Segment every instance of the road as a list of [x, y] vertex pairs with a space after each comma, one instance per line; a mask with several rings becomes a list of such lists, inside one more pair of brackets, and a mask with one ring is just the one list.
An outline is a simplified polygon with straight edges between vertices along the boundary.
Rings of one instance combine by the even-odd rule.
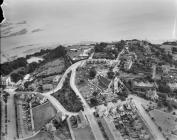
[[7, 106], [7, 122], [8, 120], [7, 127], [7, 135], [6, 140], [12, 140], [16, 139], [17, 135], [16, 126], [16, 118], [15, 111], [14, 96], [15, 92], [12, 90], [10, 89], [5, 91], [9, 92], [10, 96], [8, 97]]
[[95, 118], [91, 110], [84, 112], [86, 116], [91, 127], [91, 129], [94, 135], [96, 140], [104, 140], [104, 138], [101, 131]]
[[133, 101], [138, 111], [141, 115], [143, 118], [143, 119], [148, 126], [147, 126], [150, 130], [155, 139], [156, 140], [165, 140], [164, 136], [162, 134], [159, 130], [158, 128], [154, 123], [150, 117], [147, 113], [142, 106], [142, 105], [141, 101], [142, 102], [141, 98], [135, 96], [131, 96], [133, 99]]
[[70, 79], [70, 85], [73, 90], [76, 94], [81, 100], [83, 104], [84, 108], [84, 112], [83, 112], [86, 116], [91, 127], [91, 129], [94, 135], [96, 140], [104, 140], [104, 138], [101, 131], [95, 118], [93, 114], [93, 111], [87, 103], [85, 99], [84, 99], [82, 95], [79, 91], [75, 84], [76, 71], [76, 67], [75, 69], [72, 69], [72, 73]]
[[[1, 139], [4, 140], [5, 139], [5, 135], [4, 135], [6, 132], [5, 127], [6, 129], [5, 124], [6, 126], [5, 119], [5, 103], [2, 98], [1, 103]], [[0, 96], [1, 96], [1, 95], [0, 94]]]

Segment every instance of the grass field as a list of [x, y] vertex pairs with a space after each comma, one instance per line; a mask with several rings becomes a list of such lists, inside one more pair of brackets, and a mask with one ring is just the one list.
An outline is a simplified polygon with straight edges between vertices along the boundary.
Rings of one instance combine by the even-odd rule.
[[76, 140], [95, 140], [95, 139], [92, 132], [91, 133], [91, 128], [88, 126], [84, 128], [73, 128], [73, 130], [75, 137]]
[[155, 121], [156, 125], [162, 129], [162, 132], [163, 134], [171, 139], [170, 136], [171, 138], [171, 132], [176, 129], [177, 129], [177, 116], [172, 115], [169, 113], [164, 112], [157, 110], [153, 110], [149, 112], [151, 117], [155, 118], [154, 119], [154, 123]]
[[36, 131], [40, 130], [43, 126], [44, 125], [49, 121], [56, 115], [56, 111], [53, 107], [50, 102], [47, 102], [47, 103], [40, 105], [32, 109], [34, 124], [35, 131]]
[[52, 136], [48, 133], [44, 131], [42, 131], [40, 132], [36, 135], [33, 137], [26, 139], [27, 140], [53, 140]]
[[61, 59], [58, 59], [48, 62], [42, 66], [39, 67], [36, 71], [37, 74], [38, 72], [37, 76], [45, 75], [49, 75], [57, 73], [58, 75], [58, 73], [62, 73], [65, 69], [65, 63], [63, 58], [59, 58]]

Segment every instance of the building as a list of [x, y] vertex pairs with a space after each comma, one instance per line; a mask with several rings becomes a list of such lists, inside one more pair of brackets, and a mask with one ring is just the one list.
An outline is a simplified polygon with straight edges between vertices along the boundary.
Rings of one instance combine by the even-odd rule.
[[88, 121], [87, 121], [86, 117], [82, 111], [81, 110], [77, 116], [77, 120], [78, 126], [79, 128], [83, 128], [87, 126], [88, 125]]
[[116, 94], [120, 92], [121, 90], [122, 92], [122, 90], [124, 87], [125, 86], [121, 83], [119, 78], [117, 76], [114, 80], [114, 93], [116, 93]]
[[13, 83], [10, 76], [6, 76], [6, 77], [1, 76], [1, 85], [14, 87], [15, 85], [14, 81]]
[[146, 97], [150, 99], [154, 100], [158, 99], [158, 96], [156, 92], [156, 86], [158, 86], [153, 83], [145, 82], [140, 82], [134, 81], [133, 84], [133, 91], [139, 95], [145, 97]]

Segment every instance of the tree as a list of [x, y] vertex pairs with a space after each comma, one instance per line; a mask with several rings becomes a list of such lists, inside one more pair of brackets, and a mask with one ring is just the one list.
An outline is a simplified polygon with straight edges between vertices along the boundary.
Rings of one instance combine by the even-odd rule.
[[53, 50], [50, 51], [44, 58], [47, 60], [52, 60], [57, 58], [64, 57], [66, 54], [67, 53], [65, 47], [64, 47], [60, 45], [61, 46], [59, 46]]
[[165, 83], [167, 82], [158, 82], [159, 87], [158, 88], [159, 91], [163, 93], [170, 93], [171, 92], [170, 87]]
[[92, 106], [97, 106], [98, 104], [98, 100], [96, 98], [92, 98], [91, 97], [90, 102]]
[[95, 91], [91, 94], [96, 97], [98, 94], [98, 93], [99, 92]]
[[12, 81], [16, 83], [17, 82], [21, 79], [23, 79], [23, 76], [17, 73], [12, 73], [11, 76]]
[[171, 103], [172, 102], [167, 102], [167, 108], [170, 113], [173, 109], [173, 107]]
[[162, 129], [159, 125], [158, 129], [161, 131], [162, 131]]
[[89, 72], [89, 77], [92, 79], [94, 79], [97, 73], [94, 67], [92, 67]]
[[107, 72], [107, 75], [109, 79], [113, 79], [115, 74], [112, 70], [111, 70]]
[[100, 44], [96, 44], [95, 47], [95, 52], [103, 52], [104, 49], [107, 45], [107, 43], [101, 42]]
[[159, 102], [158, 100], [157, 105], [160, 109], [163, 105], [164, 104], [160, 101]]
[[30, 73], [35, 72], [33, 71], [37, 68], [38, 64], [39, 63], [33, 62], [31, 63], [27, 66], [27, 73]]

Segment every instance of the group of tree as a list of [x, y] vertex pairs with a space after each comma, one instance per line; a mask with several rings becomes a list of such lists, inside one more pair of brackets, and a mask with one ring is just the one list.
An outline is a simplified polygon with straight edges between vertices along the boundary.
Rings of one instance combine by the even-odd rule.
[[9, 76], [11, 76], [11, 80], [16, 83], [17, 82], [20, 80], [22, 80], [24, 75], [22, 75], [18, 73], [13, 73]]
[[48, 54], [44, 56], [44, 59], [47, 61], [53, 60], [57, 58], [64, 57], [66, 55], [67, 51], [66, 51], [65, 47], [64, 47], [60, 45], [61, 46], [59, 46], [56, 48], [50, 51], [50, 53], [48, 53]]
[[35, 71], [38, 66], [38, 63], [36, 62], [32, 62], [31, 64], [30, 62], [26, 68], [26, 73], [31, 73]]
[[172, 47], [172, 53], [177, 53], [177, 47]]
[[18, 58], [15, 60], [10, 62], [6, 62], [0, 65], [1, 69], [1, 75], [7, 75], [11, 73], [12, 71], [21, 67], [26, 67], [27, 63], [27, 60], [25, 58], [21, 57], [19, 58]]
[[89, 77], [90, 79], [94, 79], [97, 73], [95, 67], [92, 67], [89, 71]]
[[81, 103], [80, 99], [71, 88], [70, 85], [69, 78], [70, 80], [69, 76], [70, 78], [70, 72], [69, 74], [65, 81], [63, 85], [63, 88], [52, 95], [58, 100], [59, 100], [60, 103], [64, 106], [66, 110], [73, 112], [80, 112], [78, 111], [83, 110], [82, 101]]
[[163, 81], [159, 80], [158, 82], [157, 80], [158, 87], [158, 91], [162, 93], [166, 93], [167, 94], [171, 92], [171, 89], [170, 88], [165, 81]]
[[103, 52], [105, 48], [107, 45], [107, 43], [101, 42], [102, 43], [98, 43], [96, 44], [94, 50], [95, 48], [95, 52]]
[[[60, 45], [61, 46], [56, 47], [56, 48], [51, 50], [47, 49], [46, 50], [42, 50], [39, 52], [33, 53], [35, 54], [27, 55], [26, 57], [22, 57], [18, 58], [15, 60], [8, 62], [6, 62], [2, 64], [0, 64], [1, 71], [1, 75], [7, 75], [11, 73], [15, 70], [19, 68], [23, 67], [27, 69], [26, 72], [26, 73], [30, 73], [34, 71], [37, 67], [38, 64], [36, 62], [30, 63], [28, 66], [27, 60], [31, 57], [36, 56], [40, 56], [44, 55], [44, 63], [55, 59], [58, 58], [62, 57], [66, 55], [66, 51], [65, 47], [64, 47]], [[15, 77], [18, 75], [17, 73]], [[14, 73], [13, 76], [15, 75]]]
[[111, 68], [107, 73], [107, 75], [109, 79], [113, 79], [115, 75], [115, 74]]

